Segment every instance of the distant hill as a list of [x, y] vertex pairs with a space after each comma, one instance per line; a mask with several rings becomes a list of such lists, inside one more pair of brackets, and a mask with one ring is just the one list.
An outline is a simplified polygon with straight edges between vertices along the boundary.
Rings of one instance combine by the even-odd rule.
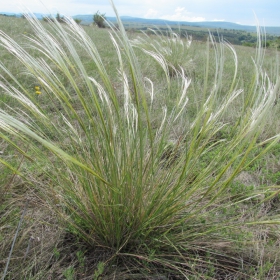
[[[3, 16], [11, 17], [15, 17], [19, 18], [22, 17], [23, 14], [16, 13], [4, 12], [0, 12], [0, 15]], [[34, 14], [36, 17], [37, 18], [41, 20], [44, 16], [48, 16], [40, 13], [34, 13]]]
[[[194, 27], [214, 29], [240, 30], [248, 32], [256, 32], [256, 26], [240, 25], [232, 22], [216, 21], [191, 22], [179, 21], [172, 21], [161, 19], [149, 19], [141, 18], [126, 16], [122, 16], [121, 19], [124, 24], [139, 24], [148, 26], [169, 25], [189, 26]], [[72, 18], [81, 19], [83, 24], [87, 25], [93, 23], [93, 15], [76, 15]], [[272, 35], [280, 36], [280, 27], [274, 27], [268, 26], [270, 27], [265, 27], [266, 33]], [[21, 14], [17, 14], [11, 13], [0, 12], [0, 15], [13, 16], [17, 17], [21, 17]], [[34, 14], [38, 19], [42, 19], [44, 16], [48, 16], [43, 14], [36, 13]], [[108, 21], [115, 23], [116, 21], [116, 17], [106, 17]]]
[[[172, 21], [161, 19], [149, 19], [139, 18], [127, 16], [122, 16], [121, 19], [123, 23], [132, 23], [152, 26], [153, 25], [157, 26], [158, 25], [171, 25], [188, 26], [204, 28], [216, 29], [223, 28], [221, 29], [242, 30], [248, 32], [256, 32], [256, 27], [252, 26], [242, 25], [230, 22], [218, 21], [191, 22], [179, 21]], [[81, 19], [83, 24], [89, 24], [93, 22], [93, 15], [76, 15], [72, 17]], [[266, 33], [274, 35], [280, 36], [280, 27], [265, 27]], [[106, 17], [107, 21], [116, 22], [116, 17]]]

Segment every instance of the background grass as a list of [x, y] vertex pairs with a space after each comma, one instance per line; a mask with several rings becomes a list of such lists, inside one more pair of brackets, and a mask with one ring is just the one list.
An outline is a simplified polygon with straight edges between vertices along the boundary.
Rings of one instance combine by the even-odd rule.
[[[160, 49], [156, 59], [146, 54], [158, 36], [149, 36], [140, 48], [131, 49], [129, 38], [133, 43], [139, 34], [116, 32], [114, 45], [108, 31], [90, 27], [82, 27], [89, 38], [82, 42], [77, 25], [69, 25], [71, 37], [55, 36], [60, 32], [64, 35], [66, 25], [42, 23], [44, 31], [36, 20], [32, 29], [25, 19], [1, 19], [0, 27], [31, 55], [31, 59], [22, 54], [24, 65], [4, 48], [5, 42], [0, 46], [2, 83], [1, 110], [19, 118], [23, 133], [11, 133], [2, 125], [1, 136], [1, 246], [0, 264], [4, 271], [19, 222], [23, 218], [5, 279], [150, 279], [273, 279], [279, 277], [279, 215], [278, 172], [279, 143], [265, 140], [279, 133], [279, 106], [276, 98], [267, 110], [256, 110], [261, 102], [258, 97], [271, 89], [277, 97], [279, 89], [273, 87], [279, 76], [278, 54], [272, 51], [256, 55], [256, 50], [243, 47], [235, 47], [238, 64], [234, 63], [235, 53], [226, 44], [193, 42], [174, 58], [166, 57]], [[46, 29], [55, 38], [58, 48], [54, 50], [50, 38], [44, 37]], [[174, 62], [176, 71], [171, 75], [163, 69]], [[240, 94], [227, 107], [226, 102], [235, 91]], [[91, 38], [94, 43], [90, 52], [85, 45]], [[186, 97], [181, 86], [190, 81]], [[39, 86], [42, 93], [37, 96], [35, 86]], [[168, 61], [159, 66], [159, 57]], [[255, 111], [256, 124], [250, 119]], [[186, 78], [181, 73], [180, 66], [184, 67]], [[139, 118], [136, 127], [135, 114], [136, 110]], [[91, 87], [89, 77], [96, 79]], [[2, 115], [2, 124], [8, 120]], [[113, 134], [114, 127], [121, 132]], [[265, 70], [271, 80], [265, 78]], [[56, 51], [59, 47], [66, 53]], [[46, 56], [47, 50], [53, 50]], [[42, 56], [47, 64], [42, 63]]]

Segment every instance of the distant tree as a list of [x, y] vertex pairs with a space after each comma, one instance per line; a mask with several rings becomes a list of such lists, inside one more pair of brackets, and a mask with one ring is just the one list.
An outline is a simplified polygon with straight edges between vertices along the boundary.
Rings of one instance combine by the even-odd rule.
[[50, 23], [50, 22], [54, 22], [55, 20], [59, 22], [60, 23], [64, 23], [64, 17], [62, 16], [58, 13], [57, 14], [55, 17], [55, 19], [52, 15], [46, 16], [45, 16], [41, 19], [43, 19], [43, 21]]
[[93, 15], [93, 20], [96, 25], [100, 28], [105, 28], [105, 23], [106, 17], [105, 19], [105, 14], [100, 14], [98, 10], [97, 13]]
[[62, 18], [59, 13], [57, 13], [56, 18], [57, 21], [61, 23], [62, 22], [64, 21], [63, 15]]
[[80, 24], [82, 20], [80, 19], [76, 19], [78, 18], [74, 19], [74, 21], [78, 24]]

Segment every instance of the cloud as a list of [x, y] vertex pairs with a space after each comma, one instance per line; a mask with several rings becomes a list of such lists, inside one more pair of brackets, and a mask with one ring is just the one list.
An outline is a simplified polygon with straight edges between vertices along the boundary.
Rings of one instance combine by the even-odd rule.
[[180, 14], [183, 12], [184, 12], [185, 8], [183, 7], [177, 7], [175, 10], [176, 15], [177, 13]]
[[157, 18], [159, 13], [158, 12], [158, 11], [153, 9], [149, 9], [145, 15], [143, 16], [146, 18]]
[[165, 19], [173, 21], [185, 21], [194, 22], [201, 21], [205, 21], [205, 18], [203, 17], [195, 16], [191, 16], [193, 15], [184, 8], [186, 7], [177, 7], [172, 15], [164, 15], [159, 18], [164, 19]]

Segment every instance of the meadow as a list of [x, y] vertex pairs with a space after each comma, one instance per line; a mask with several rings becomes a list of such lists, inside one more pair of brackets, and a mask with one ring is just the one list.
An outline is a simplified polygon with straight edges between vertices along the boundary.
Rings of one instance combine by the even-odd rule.
[[207, 42], [194, 41], [190, 34], [179, 36], [170, 29], [167, 35], [158, 30], [150, 30], [148, 34], [125, 31], [120, 21], [117, 28], [100, 29], [94, 26], [81, 26], [71, 19], [65, 19], [65, 23], [39, 21], [27, 15], [23, 18], [0, 17], [0, 248], [0, 279], [192, 279], [280, 279], [280, 273], [280, 141], [280, 101], [279, 51], [263, 48], [264, 35], [260, 32], [256, 48], [232, 45], [222, 39], [217, 41], [210, 33]]

